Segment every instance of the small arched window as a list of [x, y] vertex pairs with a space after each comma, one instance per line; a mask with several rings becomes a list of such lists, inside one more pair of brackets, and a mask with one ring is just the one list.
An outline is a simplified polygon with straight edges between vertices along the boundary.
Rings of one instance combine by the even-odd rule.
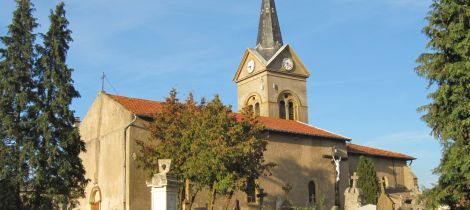
[[282, 101], [280, 101], [279, 106], [279, 117], [282, 119], [286, 119], [286, 112], [285, 107], [285, 103], [282, 99]]
[[308, 184], [308, 198], [309, 204], [313, 205], [316, 204], [316, 200], [315, 183], [312, 181], [311, 180]]
[[299, 104], [298, 99], [292, 94], [288, 93], [284, 93], [279, 95], [278, 101], [279, 109], [279, 118], [289, 120], [298, 120], [298, 110]]
[[260, 108], [261, 110], [260, 103], [261, 105], [260, 97], [259, 97], [255, 95], [251, 95], [247, 100], [245, 104], [245, 107], [247, 110], [248, 111], [254, 115], [260, 116]]

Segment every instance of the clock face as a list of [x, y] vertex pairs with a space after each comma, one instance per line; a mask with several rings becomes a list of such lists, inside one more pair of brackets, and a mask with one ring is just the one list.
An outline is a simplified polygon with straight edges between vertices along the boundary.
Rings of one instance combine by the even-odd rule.
[[252, 60], [250, 60], [247, 64], [247, 70], [249, 74], [250, 72], [250, 74], [254, 71], [255, 67], [255, 62]]
[[289, 71], [293, 69], [294, 68], [294, 64], [292, 60], [293, 59], [288, 58], [284, 58], [282, 62], [282, 66], [284, 69]]

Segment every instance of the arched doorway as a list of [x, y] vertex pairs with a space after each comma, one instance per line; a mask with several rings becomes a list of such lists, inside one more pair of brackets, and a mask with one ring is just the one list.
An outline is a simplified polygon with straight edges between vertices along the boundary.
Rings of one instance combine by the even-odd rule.
[[98, 186], [94, 186], [96, 187], [93, 187], [90, 194], [90, 198], [89, 202], [90, 204], [91, 210], [100, 210], [101, 204], [101, 195], [100, 188]]

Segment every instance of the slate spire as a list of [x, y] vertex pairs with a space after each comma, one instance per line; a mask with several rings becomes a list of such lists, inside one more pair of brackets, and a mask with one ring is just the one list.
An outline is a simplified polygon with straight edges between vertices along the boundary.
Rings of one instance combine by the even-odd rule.
[[260, 18], [258, 34], [256, 50], [267, 60], [271, 58], [283, 44], [281, 32], [274, 0], [262, 0], [262, 2]]

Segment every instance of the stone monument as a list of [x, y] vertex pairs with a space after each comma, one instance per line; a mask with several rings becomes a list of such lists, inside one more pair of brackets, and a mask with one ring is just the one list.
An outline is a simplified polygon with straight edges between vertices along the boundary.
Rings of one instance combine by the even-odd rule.
[[282, 191], [283, 190], [285, 194], [285, 198], [281, 201], [281, 204], [279, 208], [277, 209], [282, 210], [294, 210], [293, 206], [289, 199], [288, 195], [289, 193], [292, 189], [292, 185], [291, 185], [288, 183], [282, 187]]
[[382, 178], [380, 185], [381, 191], [379, 196], [377, 205], [377, 209], [382, 210], [395, 210], [394, 205], [394, 203], [390, 197], [385, 192], [385, 178]]
[[361, 192], [359, 188], [357, 188], [357, 181], [359, 177], [357, 175], [355, 171], [352, 177], [351, 176], [352, 182], [352, 186], [347, 188], [344, 193], [345, 199], [344, 210], [356, 210], [360, 208], [362, 200], [361, 199]]
[[171, 160], [167, 159], [159, 159], [158, 161], [159, 169], [159, 173], [154, 175], [151, 181], [146, 183], [151, 189], [151, 210], [178, 210], [178, 188], [181, 183], [173, 176], [169, 173], [171, 164]]

